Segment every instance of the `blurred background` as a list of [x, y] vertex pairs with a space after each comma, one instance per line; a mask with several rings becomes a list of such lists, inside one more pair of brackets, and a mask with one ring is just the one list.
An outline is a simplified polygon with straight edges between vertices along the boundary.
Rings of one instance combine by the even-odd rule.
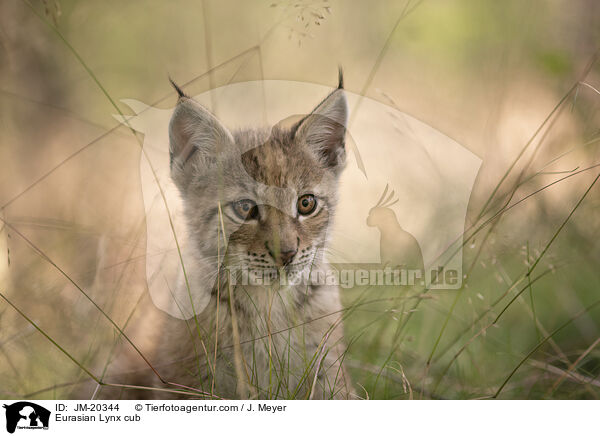
[[144, 266], [145, 230], [139, 173], [141, 134], [132, 132], [112, 118], [116, 112], [132, 113], [119, 99], [133, 98], [160, 108], [171, 108], [177, 99], [166, 78], [170, 75], [192, 96], [230, 83], [278, 78], [335, 87], [337, 66], [344, 66], [345, 88], [413, 116], [461, 144], [483, 160], [468, 206], [463, 253], [463, 287], [459, 290], [402, 293], [390, 288], [374, 294], [358, 287], [341, 293], [347, 310], [346, 333], [349, 344], [346, 361], [360, 397], [380, 399], [439, 398], [600, 398], [600, 302], [600, 191], [600, 64], [600, 4], [594, 0], [556, 1], [431, 0], [397, 1], [142, 1], [4, 0], [0, 5], [0, 347], [0, 398], [69, 398], [80, 380], [89, 378], [83, 367], [101, 378], [122, 339], [107, 318], [124, 330], [135, 323], [137, 304], [146, 297]]

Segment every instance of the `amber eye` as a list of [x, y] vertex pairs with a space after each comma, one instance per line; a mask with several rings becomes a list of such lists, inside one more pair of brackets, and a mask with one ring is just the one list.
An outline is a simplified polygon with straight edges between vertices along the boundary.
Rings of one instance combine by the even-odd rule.
[[308, 215], [315, 211], [317, 205], [317, 201], [315, 197], [311, 194], [306, 194], [298, 198], [297, 207], [298, 211], [300, 215]]
[[244, 220], [250, 220], [258, 218], [258, 208], [255, 202], [251, 200], [247, 199], [243, 199], [232, 203], [232, 208], [236, 215], [240, 218]]

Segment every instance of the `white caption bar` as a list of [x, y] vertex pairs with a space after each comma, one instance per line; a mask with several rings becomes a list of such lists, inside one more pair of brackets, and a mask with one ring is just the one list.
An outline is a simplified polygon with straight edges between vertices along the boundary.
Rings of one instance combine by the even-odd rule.
[[219, 431], [270, 434], [305, 434], [309, 432], [321, 434], [379, 434], [398, 433], [417, 434], [504, 435], [508, 433], [553, 435], [576, 434], [592, 429], [593, 419], [600, 404], [596, 401], [414, 401], [167, 401], [48, 401], [6, 400], [0, 402], [5, 406], [0, 421], [0, 434], [13, 433], [20, 436], [39, 434], [33, 430], [43, 430], [43, 435], [103, 435], [152, 430], [152, 434], [171, 434], [189, 431], [200, 434], [210, 431]]

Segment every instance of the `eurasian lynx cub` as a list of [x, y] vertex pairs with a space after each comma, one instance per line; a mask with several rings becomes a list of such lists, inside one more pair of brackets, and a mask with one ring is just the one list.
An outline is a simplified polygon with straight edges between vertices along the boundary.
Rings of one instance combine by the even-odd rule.
[[[324, 256], [329, 231], [336, 207], [338, 180], [345, 163], [345, 128], [348, 110], [340, 73], [340, 85], [307, 116], [287, 126], [282, 122], [270, 129], [230, 131], [210, 113], [176, 87], [180, 97], [169, 126], [171, 174], [185, 205], [185, 216], [198, 262], [222, 255], [224, 260], [218, 272], [201, 280], [214, 281], [210, 303], [188, 322], [163, 315], [159, 325], [152, 321], [154, 353], [150, 360], [166, 380], [225, 398], [349, 398], [352, 390], [342, 363], [346, 348], [343, 342], [342, 310], [336, 285], [303, 280], [295, 282], [290, 278], [328, 269]], [[130, 380], [130, 384], [159, 386], [153, 378], [141, 377]], [[185, 265], [189, 276], [202, 274], [192, 265]]]

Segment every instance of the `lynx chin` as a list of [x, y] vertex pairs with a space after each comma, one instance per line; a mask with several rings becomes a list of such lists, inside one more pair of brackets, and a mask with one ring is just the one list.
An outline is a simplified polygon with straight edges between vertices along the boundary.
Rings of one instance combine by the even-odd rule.
[[[351, 399], [354, 393], [343, 363], [347, 347], [343, 339], [343, 313], [337, 285], [287, 281], [286, 276], [328, 269], [326, 254], [329, 235], [335, 215], [339, 178], [345, 164], [345, 138], [348, 109], [340, 70], [339, 85], [306, 116], [284, 120], [269, 128], [231, 130], [173, 83], [179, 97], [169, 125], [170, 174], [184, 205], [184, 216], [195, 262], [184, 265], [189, 283], [209, 283], [210, 303], [189, 320], [176, 319], [163, 313], [146, 317], [142, 322], [152, 351], [149, 360], [165, 380], [221, 398], [328, 399]], [[179, 390], [161, 383], [151, 370], [131, 372], [127, 384]], [[156, 390], [125, 390], [124, 395], [136, 398], [174, 397], [178, 394]], [[249, 283], [232, 277], [242, 270], [270, 279]]]

